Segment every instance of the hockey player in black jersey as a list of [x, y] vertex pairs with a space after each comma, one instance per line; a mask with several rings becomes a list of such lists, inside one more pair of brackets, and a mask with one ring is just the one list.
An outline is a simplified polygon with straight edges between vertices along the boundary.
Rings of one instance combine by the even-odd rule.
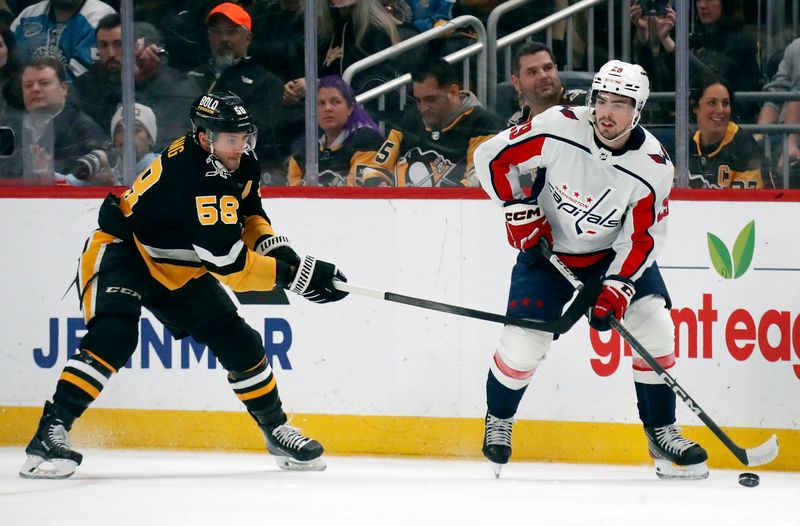
[[27, 459], [19, 473], [24, 478], [64, 478], [72, 475], [83, 456], [72, 449], [68, 434], [73, 424], [96, 399], [112, 375], [124, 366], [135, 350], [142, 306], [154, 314], [178, 338], [190, 336], [207, 346], [228, 372], [229, 384], [265, 436], [267, 449], [283, 469], [324, 470], [323, 446], [288, 424], [260, 335], [243, 321], [220, 282], [237, 291], [267, 291], [279, 286], [319, 303], [341, 300], [346, 294], [333, 288], [333, 279], [346, 280], [336, 266], [310, 256], [298, 257], [285, 236], [276, 235], [262, 207], [259, 191], [260, 166], [253, 152], [255, 131], [251, 115], [237, 95], [226, 92], [203, 95], [191, 107], [192, 132], [173, 141], [139, 176], [119, 201], [110, 195], [99, 209], [99, 228], [90, 235], [80, 259], [77, 282], [88, 331], [82, 339], [79, 351], [69, 359], [58, 381], [52, 401], [47, 401], [37, 430], [26, 449]]

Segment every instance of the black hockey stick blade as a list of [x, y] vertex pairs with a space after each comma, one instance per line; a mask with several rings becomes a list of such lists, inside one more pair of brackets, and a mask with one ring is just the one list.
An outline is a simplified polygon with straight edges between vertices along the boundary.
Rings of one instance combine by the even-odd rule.
[[[711, 418], [678, 383], [624, 326], [621, 322], [612, 315], [609, 318], [609, 325], [620, 334], [631, 347], [662, 379], [666, 384], [700, 419], [729, 450], [742, 463], [747, 466], [757, 466], [767, 464], [776, 458], [778, 454], [778, 445], [777, 436], [773, 434], [769, 439], [760, 445], [753, 448], [745, 449], [737, 445]], [[581, 283], [575, 275], [552, 251], [544, 240], [539, 244], [543, 254], [575, 288], [582, 289], [588, 286]]]
[[391, 292], [377, 290], [355, 285], [345, 282], [334, 280], [334, 285], [338, 290], [382, 300], [463, 316], [498, 323], [517, 326], [530, 329], [557, 334], [565, 333], [585, 314], [590, 306], [595, 302], [600, 290], [600, 283], [595, 287], [584, 287], [559, 319], [551, 322], [544, 322], [521, 318], [515, 318], [493, 313], [404, 295]]

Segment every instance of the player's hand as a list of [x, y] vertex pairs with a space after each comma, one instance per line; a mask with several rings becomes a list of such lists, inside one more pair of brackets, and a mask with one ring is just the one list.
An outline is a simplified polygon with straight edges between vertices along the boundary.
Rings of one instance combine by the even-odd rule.
[[288, 289], [304, 297], [310, 301], [318, 303], [325, 303], [339, 301], [349, 294], [336, 289], [333, 284], [334, 279], [344, 282], [348, 281], [344, 275], [334, 264], [319, 260], [311, 256], [306, 255], [302, 259], [293, 279]]
[[600, 294], [592, 310], [590, 320], [590, 325], [597, 330], [601, 331], [605, 331], [610, 329], [608, 322], [609, 315], [613, 315], [618, 321], [622, 319], [635, 293], [635, 289], [632, 282], [629, 279], [613, 275], [607, 277], [603, 282], [603, 286]]
[[513, 247], [522, 250], [527, 250], [537, 245], [543, 236], [552, 247], [552, 234], [550, 225], [542, 210], [534, 199], [507, 204], [504, 208], [507, 236], [509, 244]]

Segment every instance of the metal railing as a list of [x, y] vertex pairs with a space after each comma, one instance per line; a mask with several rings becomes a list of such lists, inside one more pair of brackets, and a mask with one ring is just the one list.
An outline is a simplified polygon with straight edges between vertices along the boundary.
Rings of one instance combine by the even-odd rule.
[[[466, 59], [477, 54], [476, 96], [484, 106], [487, 102], [486, 49], [487, 34], [483, 24], [475, 16], [465, 15], [453, 19], [440, 26], [431, 29], [367, 57], [349, 66], [343, 73], [344, 80], [349, 83], [356, 74], [373, 66], [446, 35], [461, 27], [470, 27], [475, 30], [477, 37], [477, 42], [448, 55], [444, 59], [452, 64]], [[373, 99], [411, 82], [411, 75], [406, 73], [377, 87], [357, 95], [356, 99], [360, 104]], [[469, 84], [469, 68], [465, 67], [465, 89]]]
[[[782, 134], [782, 157], [788, 160], [788, 134], [800, 134], [800, 124], [747, 124], [737, 123], [740, 129], [749, 133], [755, 133], [767, 135]], [[748, 102], [779, 102], [800, 101], [800, 91], [792, 91], [788, 92], [737, 92], [735, 96], [736, 100]], [[652, 92], [649, 98], [649, 102], [674, 102], [677, 92]], [[779, 175], [783, 188], [789, 188], [790, 168], [790, 163], [785, 161], [779, 173], [773, 175]], [[762, 142], [765, 158], [772, 159], [772, 143], [766, 137]], [[676, 124], [676, 147], [678, 140], [687, 140], [689, 130], [697, 127], [688, 126], [686, 134], [680, 135]]]

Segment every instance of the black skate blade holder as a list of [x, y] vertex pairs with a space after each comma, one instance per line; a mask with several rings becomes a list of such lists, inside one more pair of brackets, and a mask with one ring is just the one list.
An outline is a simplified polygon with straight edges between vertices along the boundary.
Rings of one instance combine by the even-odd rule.
[[[745, 449], [739, 446], [728, 436], [678, 383], [636, 339], [612, 313], [608, 318], [609, 324], [664, 381], [677, 396], [686, 404], [741, 463], [747, 466], [757, 466], [766, 464], [774, 460], [779, 452], [777, 437], [774, 433], [768, 440], [756, 447]], [[543, 254], [551, 263], [574, 288], [580, 291], [585, 286], [571, 270], [551, 249], [546, 240], [542, 239], [539, 245]]]

